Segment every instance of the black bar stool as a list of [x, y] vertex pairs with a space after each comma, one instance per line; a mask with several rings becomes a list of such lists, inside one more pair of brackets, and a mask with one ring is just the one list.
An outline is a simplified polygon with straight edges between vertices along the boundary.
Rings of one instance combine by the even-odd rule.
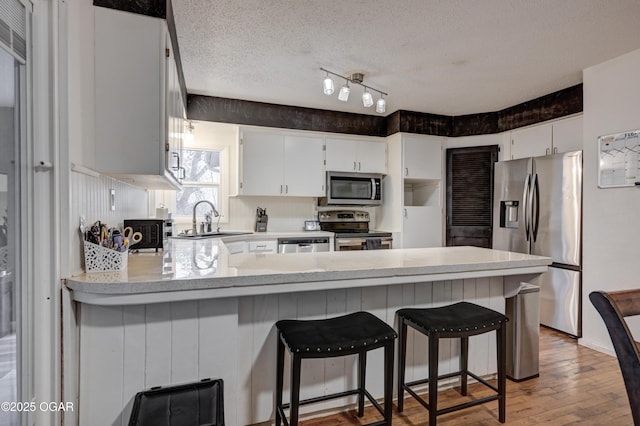
[[[506, 324], [508, 320], [506, 316], [490, 309], [466, 302], [460, 302], [448, 306], [425, 309], [401, 309], [396, 312], [399, 320], [398, 399], [398, 411], [403, 412], [404, 392], [405, 390], [429, 410], [429, 426], [436, 426], [436, 416], [495, 400], [499, 402], [499, 421], [504, 423], [506, 412]], [[468, 370], [468, 337], [496, 330], [498, 383], [496, 387]], [[467, 376], [470, 376], [493, 390], [497, 394], [438, 410], [437, 401], [438, 380], [460, 376], [461, 394], [467, 396]], [[428, 336], [428, 360], [429, 378], [405, 383], [407, 325]], [[461, 343], [460, 348], [460, 371], [438, 376], [438, 350], [440, 338], [459, 338]], [[411, 387], [428, 383], [428, 402], [419, 396]]]
[[[357, 312], [348, 315], [322, 320], [282, 320], [275, 323], [278, 333], [277, 354], [275, 420], [275, 425], [280, 426], [283, 421], [285, 425], [298, 426], [299, 406], [351, 395], [358, 395], [358, 416], [364, 416], [364, 397], [366, 396], [376, 409], [384, 416], [384, 420], [369, 425], [391, 425], [392, 414], [393, 362], [394, 340], [397, 336], [394, 329], [370, 313], [364, 312]], [[299, 400], [300, 386], [301, 360], [307, 358], [325, 358], [343, 356], [358, 353], [358, 388], [351, 390], [303, 400]], [[368, 351], [384, 347], [384, 410], [365, 388], [366, 355]], [[291, 355], [291, 392], [290, 403], [282, 404], [285, 344]], [[284, 411], [290, 407], [290, 418], [288, 422]]]

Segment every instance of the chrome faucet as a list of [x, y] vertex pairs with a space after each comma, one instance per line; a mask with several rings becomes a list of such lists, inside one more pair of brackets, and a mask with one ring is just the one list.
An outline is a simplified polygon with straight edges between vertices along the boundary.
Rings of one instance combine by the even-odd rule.
[[204, 203], [208, 203], [211, 208], [215, 217], [220, 217], [219, 213], [211, 202], [207, 200], [201, 200], [197, 202], [196, 202], [193, 208], [192, 230], [193, 235], [197, 235], [197, 225], [196, 214], [196, 210], [199, 204]]

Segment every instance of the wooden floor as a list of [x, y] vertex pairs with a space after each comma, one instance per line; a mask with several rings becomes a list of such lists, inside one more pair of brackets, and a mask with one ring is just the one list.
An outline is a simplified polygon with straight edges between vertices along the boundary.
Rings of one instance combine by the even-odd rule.
[[[542, 327], [540, 339], [540, 377], [518, 383], [507, 380], [507, 425], [590, 425], [597, 426], [632, 425], [633, 423], [624, 386], [616, 358], [578, 345], [576, 340]], [[499, 425], [497, 418], [497, 401], [438, 417], [438, 425]], [[368, 408], [363, 418], [359, 418], [352, 412], [304, 421], [302, 426], [320, 426], [361, 425], [382, 418], [373, 408]], [[412, 398], [406, 396], [404, 413], [394, 411], [393, 426], [428, 425], [427, 411]], [[439, 403], [441, 407], [453, 405], [463, 398], [453, 389], [439, 393]], [[469, 389], [469, 396], [480, 396], [489, 394], [482, 385], [474, 384]]]

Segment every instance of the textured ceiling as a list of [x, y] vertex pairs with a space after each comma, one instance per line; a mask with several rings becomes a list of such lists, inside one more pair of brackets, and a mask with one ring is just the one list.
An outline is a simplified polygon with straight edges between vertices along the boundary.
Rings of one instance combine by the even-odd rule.
[[189, 93], [375, 115], [375, 109], [362, 107], [360, 86], [353, 86], [348, 104], [337, 101], [337, 90], [344, 83], [335, 77], [336, 93], [330, 97], [322, 94], [323, 67], [345, 76], [353, 72], [364, 72], [364, 83], [388, 93], [386, 115], [400, 109], [437, 114], [458, 115], [496, 111], [582, 82], [583, 69], [640, 48], [640, 0], [258, 0], [173, 0], [173, 6], [185, 80]]

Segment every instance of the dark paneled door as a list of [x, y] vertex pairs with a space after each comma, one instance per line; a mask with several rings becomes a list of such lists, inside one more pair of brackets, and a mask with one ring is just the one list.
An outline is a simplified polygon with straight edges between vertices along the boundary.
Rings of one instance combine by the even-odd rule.
[[498, 158], [498, 145], [448, 149], [446, 153], [447, 162], [446, 167], [447, 182], [446, 183], [447, 197], [446, 246], [452, 246], [467, 245], [490, 248], [492, 244], [492, 217], [494, 164]]

